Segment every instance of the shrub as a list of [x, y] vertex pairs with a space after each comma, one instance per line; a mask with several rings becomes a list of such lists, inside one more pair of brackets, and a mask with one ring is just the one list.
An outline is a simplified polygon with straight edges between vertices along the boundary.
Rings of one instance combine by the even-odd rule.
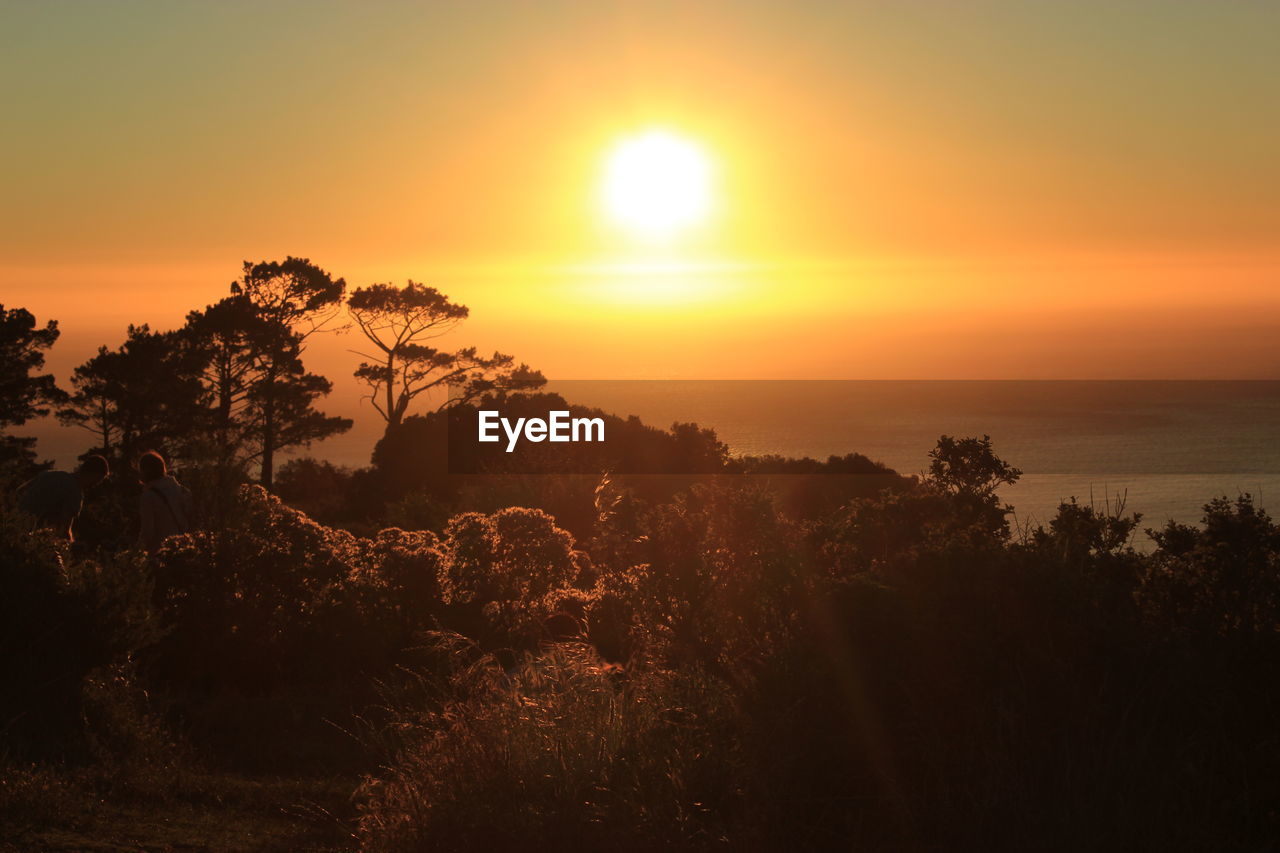
[[455, 850], [459, 849], [524, 850], [536, 839], [554, 839], [557, 849], [651, 849], [723, 846], [728, 831], [725, 822], [741, 812], [740, 770], [727, 687], [699, 672], [633, 671], [623, 678], [585, 646], [564, 644], [524, 658], [508, 671], [488, 656], [458, 671], [451, 682], [452, 697], [436, 711], [404, 706], [387, 745], [392, 754], [386, 772], [362, 785], [359, 830], [364, 849], [371, 851]]
[[94, 674], [123, 662], [158, 639], [161, 630], [150, 603], [151, 586], [149, 569], [137, 553], [125, 552], [103, 562], [75, 559], [66, 543], [43, 531], [28, 533], [26, 520], [0, 509], [0, 552], [5, 556], [0, 581], [0, 753], [12, 756], [82, 758], [88, 754], [92, 727], [86, 728], [86, 710], [102, 692], [94, 689]]
[[490, 515], [466, 513], [453, 517], [446, 527], [442, 547], [444, 556], [440, 578], [441, 595], [447, 604], [467, 606], [471, 610], [481, 612], [488, 626], [514, 642], [529, 642], [545, 635], [547, 621], [554, 616], [564, 596], [557, 594], [572, 587], [579, 575], [583, 558], [574, 548], [573, 536], [556, 526], [553, 518], [541, 510], [512, 507]]
[[331, 614], [341, 595], [334, 587], [343, 585], [356, 567], [360, 548], [352, 535], [321, 526], [258, 487], [245, 486], [226, 528], [172, 537], [156, 555], [157, 598], [172, 632], [160, 645], [155, 665], [165, 680], [210, 688], [234, 687], [251, 692], [267, 690], [281, 682], [332, 675], [330, 655], [342, 641], [319, 617]]
[[1202, 530], [1170, 522], [1160, 531], [1148, 531], [1158, 546], [1143, 571], [1140, 594], [1149, 615], [1169, 631], [1275, 642], [1280, 636], [1280, 527], [1245, 494], [1232, 501], [1222, 496], [1205, 505]]
[[619, 610], [629, 608], [636, 627], [663, 645], [670, 660], [689, 659], [732, 669], [760, 657], [787, 627], [805, 593], [798, 530], [777, 512], [770, 493], [754, 487], [698, 484], [671, 503], [650, 508], [639, 520], [640, 535], [626, 548], [607, 548], [596, 570], [599, 575], [597, 615], [615, 620]]

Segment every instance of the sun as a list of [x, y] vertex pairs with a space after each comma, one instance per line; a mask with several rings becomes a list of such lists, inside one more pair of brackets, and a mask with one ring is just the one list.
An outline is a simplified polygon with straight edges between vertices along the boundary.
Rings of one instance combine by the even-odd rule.
[[664, 130], [651, 130], [623, 140], [614, 148], [607, 159], [602, 190], [604, 208], [612, 220], [638, 236], [647, 237], [668, 237], [705, 220], [711, 208], [711, 163], [704, 151], [693, 142]]

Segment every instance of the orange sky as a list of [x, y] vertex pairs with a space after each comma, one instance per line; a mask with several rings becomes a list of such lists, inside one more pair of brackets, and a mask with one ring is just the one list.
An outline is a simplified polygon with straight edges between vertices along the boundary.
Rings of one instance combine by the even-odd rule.
[[[355, 285], [411, 277], [438, 286], [474, 310], [456, 340], [511, 352], [554, 377], [910, 378], [1273, 377], [1280, 375], [1280, 110], [1280, 5], [1259, 3], [947, 3], [583, 2], [526, 3], [0, 3], [0, 82], [5, 102], [0, 220], [0, 301], [60, 320], [64, 333], [49, 362], [62, 377], [101, 343], [118, 344], [129, 321], [168, 327], [222, 294], [243, 261], [305, 255]], [[602, 162], [617, 140], [651, 125], [670, 128], [701, 145], [717, 168], [712, 217], [659, 247], [609, 225], [597, 202]], [[331, 410], [354, 409], [351, 341], [336, 336], [314, 346], [312, 367], [337, 380]]]

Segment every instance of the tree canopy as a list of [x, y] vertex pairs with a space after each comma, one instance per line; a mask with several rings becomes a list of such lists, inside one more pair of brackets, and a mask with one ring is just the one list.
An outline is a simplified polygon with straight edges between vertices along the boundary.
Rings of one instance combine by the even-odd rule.
[[402, 289], [385, 282], [354, 290], [347, 306], [358, 330], [378, 351], [372, 354], [356, 353], [369, 360], [361, 363], [353, 374], [370, 389], [367, 397], [386, 422], [389, 430], [401, 424], [414, 400], [433, 391], [448, 392], [433, 406], [436, 410], [469, 401], [492, 391], [538, 388], [546, 382], [542, 374], [524, 364], [516, 365], [512, 356], [497, 352], [483, 357], [474, 346], [451, 351], [425, 344], [450, 332], [470, 314], [467, 306], [455, 303], [437, 289], [411, 280]]
[[[49, 414], [50, 408], [66, 399], [66, 393], [57, 387], [54, 377], [37, 373], [44, 367], [45, 351], [53, 346], [60, 334], [56, 321], [51, 320], [40, 328], [34, 316], [24, 308], [7, 309], [0, 304], [0, 429], [6, 432], [9, 427], [24, 425], [29, 420]], [[0, 466], [18, 465], [25, 468], [34, 462], [34, 439], [0, 434]]]

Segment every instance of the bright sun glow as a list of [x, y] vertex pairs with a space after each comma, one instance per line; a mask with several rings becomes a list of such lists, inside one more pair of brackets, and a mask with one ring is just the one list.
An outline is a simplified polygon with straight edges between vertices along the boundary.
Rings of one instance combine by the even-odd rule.
[[612, 152], [607, 163], [603, 191], [605, 209], [615, 221], [637, 234], [644, 236], [666, 236], [705, 220], [711, 205], [711, 166], [704, 152], [692, 142], [665, 131], [655, 130], [623, 140]]

